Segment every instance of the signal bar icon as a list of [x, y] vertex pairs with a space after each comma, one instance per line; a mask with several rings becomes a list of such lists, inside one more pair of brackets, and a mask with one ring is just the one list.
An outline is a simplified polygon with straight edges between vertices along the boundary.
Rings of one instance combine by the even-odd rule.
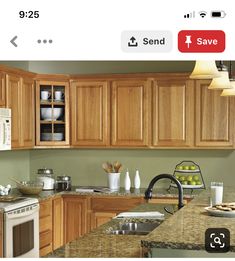
[[184, 17], [185, 18], [195, 18], [195, 11], [193, 11], [193, 12], [185, 14]]

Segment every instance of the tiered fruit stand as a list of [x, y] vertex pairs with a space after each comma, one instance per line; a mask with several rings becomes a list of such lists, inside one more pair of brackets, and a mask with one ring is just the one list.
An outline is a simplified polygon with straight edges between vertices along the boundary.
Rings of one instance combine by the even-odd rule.
[[[192, 161], [183, 161], [176, 165], [173, 175], [181, 184], [183, 189], [191, 189], [191, 193], [194, 189], [204, 189], [206, 188], [205, 184], [200, 167], [199, 165]], [[172, 187], [177, 187], [175, 183], [172, 182], [170, 185], [169, 189]]]

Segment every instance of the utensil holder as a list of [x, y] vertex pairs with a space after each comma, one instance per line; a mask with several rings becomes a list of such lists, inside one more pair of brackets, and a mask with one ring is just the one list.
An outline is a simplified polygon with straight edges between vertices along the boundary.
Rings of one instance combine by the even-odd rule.
[[119, 191], [120, 187], [120, 173], [108, 173], [108, 186], [111, 191]]

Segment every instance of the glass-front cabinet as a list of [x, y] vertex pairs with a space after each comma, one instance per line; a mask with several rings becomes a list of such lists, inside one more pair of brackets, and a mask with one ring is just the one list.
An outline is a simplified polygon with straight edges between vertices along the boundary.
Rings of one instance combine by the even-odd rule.
[[59, 146], [69, 145], [69, 82], [64, 82], [44, 81], [38, 80], [36, 88], [36, 146], [46, 146], [50, 145]]

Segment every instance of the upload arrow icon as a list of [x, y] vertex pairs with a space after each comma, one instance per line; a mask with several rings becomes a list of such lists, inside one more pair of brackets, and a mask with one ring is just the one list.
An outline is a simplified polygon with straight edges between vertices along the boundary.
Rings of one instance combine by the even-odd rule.
[[128, 43], [128, 47], [137, 47], [138, 46], [138, 42], [137, 42], [135, 37], [133, 35], [130, 39], [130, 41]]

